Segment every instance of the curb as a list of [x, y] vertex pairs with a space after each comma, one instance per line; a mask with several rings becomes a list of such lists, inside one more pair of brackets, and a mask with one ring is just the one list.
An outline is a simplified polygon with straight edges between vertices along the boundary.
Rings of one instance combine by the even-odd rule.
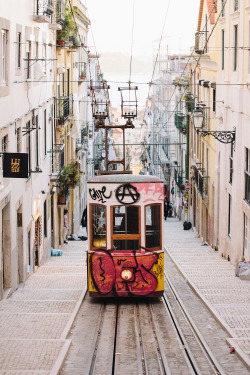
[[230, 338], [226, 339], [226, 341], [230, 348], [234, 347], [235, 348], [235, 352], [238, 358], [245, 364], [249, 371], [250, 371], [250, 362], [249, 358], [237, 345], [237, 341], [243, 340], [245, 339], [239, 338]]
[[67, 339], [67, 337], [75, 319], [84, 298], [85, 298], [87, 291], [87, 286], [85, 286], [85, 289], [81, 294], [70, 317], [67, 324], [64, 329], [61, 335], [60, 340], [64, 341], [65, 343], [59, 354], [59, 355], [51, 371], [50, 370], [50, 375], [58, 375], [62, 367], [67, 355], [72, 341], [69, 339]]
[[60, 339], [62, 340], [66, 340], [67, 337], [74, 321], [77, 314], [82, 303], [83, 299], [84, 299], [87, 292], [87, 287], [85, 284], [85, 289], [81, 294], [69, 319], [67, 324], [62, 333]]
[[71, 340], [65, 340], [64, 346], [63, 347], [60, 352], [58, 357], [51, 371], [50, 370], [50, 375], [57, 375], [61, 369], [62, 366], [66, 357], [71, 344]]
[[189, 285], [195, 293], [202, 301], [209, 310], [215, 319], [219, 324], [227, 333], [230, 337], [226, 340], [227, 344], [231, 347], [233, 346], [235, 347], [235, 351], [240, 360], [244, 363], [249, 370], [250, 368], [250, 361], [248, 357], [246, 355], [241, 349], [236, 347], [235, 340], [237, 341], [239, 339], [234, 337], [234, 333], [231, 329], [225, 322], [218, 314], [217, 312], [207, 299], [203, 296], [197, 287], [190, 281], [188, 277], [179, 265], [173, 256], [169, 253], [169, 252], [165, 245], [164, 248], [166, 252], [169, 256], [185, 280]]

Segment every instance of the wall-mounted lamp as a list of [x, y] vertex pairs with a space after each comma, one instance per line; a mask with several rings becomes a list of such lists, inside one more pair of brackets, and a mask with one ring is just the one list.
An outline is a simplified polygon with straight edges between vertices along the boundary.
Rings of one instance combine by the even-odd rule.
[[195, 129], [201, 129], [203, 127], [204, 113], [203, 109], [201, 108], [196, 108], [192, 113], [191, 118]]
[[40, 192], [43, 194], [45, 194], [45, 191], [43, 190]]
[[55, 194], [56, 190], [56, 186], [53, 186], [50, 193], [51, 195]]

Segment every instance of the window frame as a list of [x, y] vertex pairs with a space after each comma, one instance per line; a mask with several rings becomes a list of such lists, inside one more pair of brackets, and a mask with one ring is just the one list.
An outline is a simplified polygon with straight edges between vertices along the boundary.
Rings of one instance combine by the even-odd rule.
[[47, 109], [44, 109], [44, 114], [43, 112], [44, 118], [44, 157], [46, 157], [47, 153]]
[[1, 81], [2, 85], [7, 85], [7, 30], [3, 29], [2, 28], [1, 32], [2, 52], [1, 58], [2, 62], [1, 73]]
[[244, 199], [247, 204], [250, 205], [250, 193], [248, 197], [248, 192], [250, 189], [249, 184], [250, 186], [250, 149], [246, 148], [244, 149], [246, 150], [245, 157], [245, 168], [244, 172], [245, 178], [245, 184]]
[[[107, 211], [108, 207], [104, 204], [90, 203], [88, 207], [89, 212], [88, 215], [89, 215], [88, 218], [89, 227], [90, 239], [89, 245], [90, 251], [95, 251], [100, 249], [101, 250], [107, 250]], [[105, 214], [106, 232], [105, 238], [106, 242], [106, 247], [101, 249], [92, 245], [93, 241], [92, 221], [92, 206], [101, 206], [105, 208]]]
[[235, 71], [236, 72], [238, 68], [238, 30], [238, 24], [234, 24], [236, 25], [233, 25], [233, 41], [234, 45], [233, 52], [233, 71]]
[[43, 214], [44, 224], [44, 236], [46, 239], [48, 234], [47, 227], [47, 199], [45, 199], [43, 203], [44, 215]]
[[[139, 205], [113, 205], [111, 206], [110, 207], [110, 228], [111, 248], [113, 248], [113, 241], [116, 240], [138, 240], [139, 242], [139, 249], [135, 251], [140, 252], [141, 252], [141, 247], [140, 249], [141, 243], [141, 206]], [[137, 234], [127, 234], [123, 235], [119, 234], [114, 234], [113, 231], [113, 208], [118, 207], [124, 207], [138, 207], [138, 212], [139, 224], [138, 222], [139, 233]], [[120, 252], [127, 251], [132, 251], [130, 250], [119, 250]]]
[[243, 255], [246, 259], [248, 262], [250, 259], [250, 223], [250, 219], [244, 212], [244, 226], [243, 243]]
[[232, 230], [231, 226], [232, 222], [231, 224], [232, 212], [232, 197], [230, 193], [228, 195], [228, 236], [231, 240], [231, 228]]
[[222, 32], [221, 35], [221, 41], [222, 45], [221, 56], [222, 61], [221, 62], [221, 70], [223, 70], [224, 72], [225, 68], [225, 29], [222, 29], [221, 32]]
[[221, 0], [221, 17], [225, 17], [225, 12], [224, 1], [226, 0]]
[[162, 216], [163, 204], [161, 203], [152, 203], [144, 206], [144, 216], [145, 220], [144, 224], [145, 232], [145, 248], [146, 246], [146, 213], [146, 208], [149, 206], [160, 206], [160, 245], [159, 247], [147, 248], [149, 251], [155, 251], [162, 250]]
[[232, 142], [231, 145], [231, 147], [229, 159], [229, 183], [232, 184], [233, 180], [233, 150], [234, 146]]
[[19, 70], [21, 69], [21, 65], [22, 49], [21, 50], [22, 43], [22, 34], [21, 32], [17, 32], [17, 69]]
[[234, 12], [239, 11], [239, 0], [234, 0]]

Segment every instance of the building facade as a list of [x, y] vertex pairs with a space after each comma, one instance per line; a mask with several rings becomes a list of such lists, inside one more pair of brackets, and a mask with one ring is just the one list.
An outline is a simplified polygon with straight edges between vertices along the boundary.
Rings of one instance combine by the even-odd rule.
[[[72, 1], [66, 5], [64, 0], [25, 1], [18, 8], [15, 1], [10, 1], [1, 7], [0, 30], [0, 53], [1, 57], [0, 72], [0, 100], [1, 114], [0, 127], [1, 147], [0, 200], [1, 204], [0, 215], [1, 234], [0, 269], [0, 299], [8, 297], [20, 284], [24, 283], [32, 272], [50, 257], [52, 247], [58, 248], [63, 240], [63, 210], [68, 207], [69, 215], [69, 234], [76, 232], [79, 227], [81, 214], [83, 207], [84, 177], [83, 171], [84, 165], [82, 150], [77, 148], [78, 140], [81, 136], [80, 119], [84, 119], [86, 111], [84, 105], [80, 107], [79, 101], [85, 98], [86, 86], [82, 72], [87, 65], [87, 53], [82, 51], [86, 42], [89, 21], [82, 1]], [[18, 158], [19, 152], [28, 156], [28, 169], [27, 178], [16, 179], [3, 177], [3, 163], [12, 152]], [[59, 202], [61, 177], [65, 166], [72, 164], [76, 177], [71, 191], [64, 203]], [[58, 43], [60, 33], [66, 42], [62, 48]], [[19, 159], [12, 159], [14, 165]], [[68, 29], [64, 30], [67, 19]]]

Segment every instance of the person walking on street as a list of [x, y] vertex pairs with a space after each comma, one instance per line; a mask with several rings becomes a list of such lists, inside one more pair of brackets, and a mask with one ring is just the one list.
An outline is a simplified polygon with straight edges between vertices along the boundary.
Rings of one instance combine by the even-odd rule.
[[68, 211], [67, 209], [64, 209], [64, 222], [63, 235], [64, 243], [67, 244], [68, 244], [67, 240], [68, 224], [68, 219], [67, 215]]
[[87, 229], [87, 207], [85, 207], [85, 208], [82, 215], [81, 223], [82, 227], [86, 227]]
[[164, 202], [164, 219], [167, 220], [168, 213], [170, 206], [169, 202], [167, 198], [168, 197], [165, 197]]

